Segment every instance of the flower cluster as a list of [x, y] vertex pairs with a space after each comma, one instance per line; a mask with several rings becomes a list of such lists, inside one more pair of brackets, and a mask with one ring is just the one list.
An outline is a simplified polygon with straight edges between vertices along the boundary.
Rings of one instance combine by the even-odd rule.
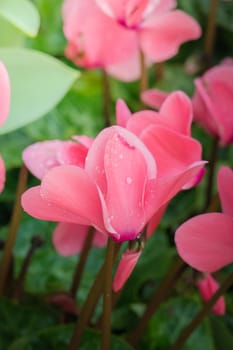
[[[27, 212], [36, 218], [61, 222], [67, 224], [93, 226], [105, 236], [109, 236], [117, 242], [137, 240], [147, 225], [147, 237], [152, 233], [166, 205], [181, 189], [188, 188], [198, 183], [202, 175], [204, 163], [201, 159], [201, 144], [190, 136], [190, 129], [192, 117], [192, 104], [188, 97], [182, 92], [176, 92], [168, 97], [161, 108], [159, 113], [151, 111], [143, 111], [132, 114], [122, 100], [117, 103], [117, 120], [119, 125], [112, 126], [101, 131], [94, 140], [89, 141], [88, 148], [82, 143], [83, 137], [75, 137], [80, 143], [54, 141], [30, 146], [24, 153], [24, 160], [30, 169], [42, 179], [41, 185], [30, 189], [23, 194], [22, 205]], [[55, 239], [59, 251], [59, 244], [64, 245], [65, 238], [63, 233], [67, 234], [66, 255], [74, 251], [73, 231], [65, 230], [56, 234], [60, 239]], [[38, 169], [38, 163], [34, 165], [36, 159], [44, 160], [39, 163], [47, 166]], [[48, 164], [53, 166], [49, 171]]]

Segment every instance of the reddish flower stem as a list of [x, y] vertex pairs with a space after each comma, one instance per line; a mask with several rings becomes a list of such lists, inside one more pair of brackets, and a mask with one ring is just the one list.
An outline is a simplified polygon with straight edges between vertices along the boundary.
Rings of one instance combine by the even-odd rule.
[[213, 140], [210, 158], [209, 166], [209, 170], [207, 182], [206, 194], [206, 198], [204, 211], [206, 211], [206, 210], [210, 204], [212, 198], [213, 192], [213, 187], [215, 172], [215, 168], [217, 160], [218, 152], [218, 140], [219, 139], [215, 138]]
[[14, 206], [10, 223], [9, 230], [4, 249], [1, 263], [0, 268], [0, 297], [3, 293], [5, 284], [8, 273], [12, 259], [12, 252], [16, 237], [21, 218], [22, 211], [21, 204], [21, 196], [23, 192], [24, 192], [26, 188], [28, 175], [28, 171], [24, 164], [22, 166], [19, 173], [19, 177]]
[[110, 348], [111, 332], [111, 321], [112, 299], [112, 272], [114, 260], [114, 251], [115, 245], [114, 241], [110, 238], [108, 238], [108, 242], [105, 263], [105, 279], [104, 283], [103, 304], [102, 325], [101, 346], [101, 350], [109, 350]]
[[107, 127], [111, 125], [111, 117], [110, 108], [111, 102], [110, 89], [110, 85], [109, 78], [107, 73], [103, 68], [102, 73], [102, 77], [103, 95], [103, 111], [105, 123], [106, 128]]
[[155, 292], [144, 313], [136, 326], [129, 336], [128, 339], [130, 343], [133, 347], [136, 347], [150, 319], [158, 307], [161, 303], [167, 297], [170, 292], [172, 287], [176, 282], [181, 274], [185, 270], [186, 264], [178, 257], [176, 262], [174, 263], [172, 268], [171, 268], [163, 281], [159, 287]]
[[43, 239], [39, 236], [34, 236], [31, 241], [31, 245], [25, 258], [20, 271], [19, 276], [15, 283], [15, 286], [13, 296], [14, 299], [19, 300], [21, 296], [23, 289], [25, 279], [28, 269], [30, 265], [31, 260], [36, 250], [42, 246], [44, 242], [43, 243]]
[[70, 291], [71, 295], [72, 295], [74, 299], [75, 297], [80, 284], [83, 273], [88, 256], [89, 252], [91, 248], [94, 236], [95, 229], [92, 227], [90, 227], [89, 231], [84, 243], [77, 266], [76, 271], [75, 269], [74, 277], [72, 283], [72, 285]]
[[231, 272], [231, 274], [225, 279], [220, 287], [210, 300], [207, 302], [196, 316], [191, 322], [183, 331], [178, 338], [174, 344], [170, 349], [171, 350], [181, 350], [186, 341], [192, 333], [199, 325], [204, 318], [219, 298], [233, 283], [233, 272]]
[[[82, 335], [90, 320], [103, 290], [104, 281], [105, 277], [104, 275], [105, 267], [105, 263], [104, 263], [99, 271], [93, 284], [90, 290], [86, 300], [82, 308], [76, 325], [69, 345], [68, 350], [77, 350], [80, 344]], [[114, 254], [114, 262], [115, 260], [118, 252], [120, 248], [120, 244], [119, 243], [116, 247]]]
[[205, 45], [205, 55], [210, 58], [213, 52], [215, 42], [216, 30], [216, 21], [218, 4], [219, 0], [210, 0], [210, 5], [206, 31], [205, 42], [204, 47]]

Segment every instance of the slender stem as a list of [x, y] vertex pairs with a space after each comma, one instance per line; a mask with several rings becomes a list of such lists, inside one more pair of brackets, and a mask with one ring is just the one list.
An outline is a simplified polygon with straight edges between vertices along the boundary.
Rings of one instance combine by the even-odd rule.
[[103, 111], [105, 123], [106, 128], [107, 127], [111, 125], [111, 119], [110, 106], [111, 102], [110, 89], [110, 85], [109, 78], [107, 73], [103, 68], [102, 72], [102, 76], [103, 94]]
[[219, 0], [210, 0], [210, 6], [208, 18], [207, 23], [206, 33], [205, 40], [205, 55], [208, 57], [206, 58], [210, 58], [213, 52], [215, 42], [216, 26], [216, 20], [218, 4]]
[[183, 331], [178, 338], [170, 350], [178, 350], [182, 348], [188, 338], [201, 322], [203, 319], [211, 309], [218, 299], [233, 283], [233, 272], [231, 272], [231, 274], [225, 279], [220, 287], [210, 300], [207, 302], [196, 316], [191, 322]]
[[165, 62], [158, 62], [160, 63], [156, 63], [155, 66], [155, 75], [156, 81], [160, 81], [162, 80], [164, 76], [164, 72]]
[[210, 204], [212, 196], [213, 191], [213, 187], [215, 172], [215, 168], [217, 160], [218, 150], [218, 139], [214, 137], [211, 152], [211, 153], [209, 165], [209, 171], [207, 183], [206, 194], [205, 210], [207, 209]]
[[15, 284], [15, 289], [13, 295], [14, 299], [19, 300], [22, 292], [25, 279], [28, 269], [30, 265], [31, 260], [35, 251], [43, 245], [43, 239], [39, 236], [34, 236], [31, 241], [31, 246], [26, 256], [22, 265], [20, 273], [18, 278]]
[[[82, 335], [94, 311], [103, 289], [104, 279], [105, 263], [104, 263], [99, 271], [93, 284], [90, 290], [84, 305], [83, 306], [81, 311], [76, 325], [69, 345], [68, 350], [74, 350], [78, 349], [79, 343], [80, 345]], [[119, 243], [116, 247], [114, 257], [114, 262], [115, 260], [118, 252], [120, 248], [120, 244]]]
[[74, 276], [72, 284], [70, 291], [71, 295], [75, 298], [76, 294], [80, 284], [84, 268], [87, 260], [88, 254], [92, 245], [93, 240], [94, 236], [95, 229], [92, 227], [90, 227], [88, 234], [85, 240], [83, 248], [81, 252], [79, 260], [77, 266]]
[[7, 238], [4, 249], [1, 263], [0, 268], [0, 295], [4, 294], [3, 293], [5, 282], [9, 269], [12, 257], [12, 252], [15, 241], [18, 228], [20, 223], [22, 210], [21, 207], [21, 196], [25, 189], [27, 184], [28, 172], [26, 167], [23, 164], [20, 170], [18, 183], [16, 195], [15, 202], [12, 215], [11, 220], [9, 227], [8, 237]]
[[183, 272], [186, 265], [178, 256], [177, 260], [173, 266], [171, 270], [170, 270], [160, 286], [156, 291], [148, 305], [144, 313], [140, 319], [138, 324], [131, 333], [128, 338], [130, 343], [134, 348], [137, 345], [150, 319], [160, 304], [168, 295], [172, 287], [177, 280], [181, 273]]
[[115, 245], [114, 241], [110, 238], [109, 237], [108, 241], [106, 257], [105, 262], [105, 279], [104, 283], [103, 304], [102, 329], [101, 344], [101, 350], [109, 350], [110, 346], [111, 332], [111, 321], [112, 299], [112, 272], [114, 260], [114, 249]]
[[148, 87], [148, 81], [147, 70], [145, 62], [145, 57], [142, 51], [140, 51], [140, 69], [141, 73], [140, 80], [140, 94], [145, 91]]
[[[115, 305], [116, 305], [121, 294], [121, 290], [117, 292], [112, 292], [112, 309], [113, 309]], [[103, 315], [101, 314], [99, 318], [98, 318], [96, 322], [95, 327], [97, 330], [101, 330], [102, 324], [102, 319]]]

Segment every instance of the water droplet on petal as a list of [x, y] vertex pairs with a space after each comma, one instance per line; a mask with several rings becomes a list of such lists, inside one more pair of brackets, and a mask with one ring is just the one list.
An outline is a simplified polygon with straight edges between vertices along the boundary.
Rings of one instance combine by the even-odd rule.
[[126, 183], [130, 185], [132, 182], [133, 181], [131, 177], [126, 177]]

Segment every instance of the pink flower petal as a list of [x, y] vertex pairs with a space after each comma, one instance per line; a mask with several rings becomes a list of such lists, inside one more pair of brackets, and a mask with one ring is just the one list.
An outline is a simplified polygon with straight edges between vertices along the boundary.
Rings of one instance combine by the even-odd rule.
[[148, 110], [142, 110], [144, 111], [140, 111], [133, 114], [132, 115], [127, 124], [127, 129], [134, 133], [136, 135], [140, 137], [140, 136], [146, 128], [151, 126], [154, 125], [164, 125], [163, 120], [161, 120], [159, 113], [154, 111]]
[[1, 61], [0, 63], [0, 125], [2, 125], [6, 120], [8, 116], [10, 109], [10, 82], [8, 74], [5, 67]]
[[[50, 203], [59, 207], [65, 211], [73, 213], [87, 221], [89, 221], [89, 225], [92, 225], [102, 230], [103, 228], [102, 210], [98, 193], [97, 188], [88, 175], [83, 169], [76, 166], [67, 165], [54, 168], [47, 173], [43, 179], [41, 185], [41, 195], [43, 199]], [[59, 220], [65, 222], [66, 220]]]
[[141, 138], [150, 151], [153, 155], [155, 159], [158, 164], [158, 177], [166, 177], [174, 175], [172, 174], [177, 174], [182, 171], [193, 163], [201, 160], [201, 146], [199, 142], [191, 138], [184, 135], [179, 134], [167, 128], [158, 126], [149, 127], [142, 133]]
[[229, 167], [223, 166], [219, 169], [218, 176], [218, 189], [221, 201], [222, 209], [223, 212], [233, 218], [233, 172]]
[[197, 175], [204, 165], [206, 163], [200, 160], [199, 162], [195, 162], [191, 165], [176, 174], [164, 176], [157, 179], [149, 182], [145, 192], [145, 202], [147, 202], [147, 207], [146, 205], [147, 213], [146, 217], [150, 219], [159, 209], [163, 205], [173, 198], [180, 190], [184, 188], [184, 186], [197, 176]]
[[160, 115], [164, 117], [168, 126], [174, 130], [186, 135], [190, 136], [190, 130], [193, 116], [193, 112], [192, 105], [191, 101], [186, 94], [181, 91], [177, 91], [170, 94], [164, 102], [161, 107], [160, 111]]
[[[209, 274], [208, 274], [203, 278], [198, 280], [197, 284], [200, 294], [205, 302], [208, 302], [217, 291], [219, 289], [219, 285], [215, 279]], [[212, 309], [212, 312], [218, 315], [224, 315], [225, 313], [225, 300], [223, 296], [221, 296], [214, 305]]]
[[87, 147], [80, 143], [77, 143], [69, 141], [64, 141], [60, 147], [58, 152], [57, 155], [58, 161], [59, 161], [61, 165], [76, 165], [83, 168], [85, 164], [85, 160], [87, 155], [88, 149]]
[[4, 163], [1, 156], [0, 157], [0, 191], [1, 193], [4, 187], [5, 181], [5, 168]]
[[195, 120], [201, 124], [206, 130], [208, 132], [216, 136], [218, 135], [218, 129], [215, 120], [209, 111], [209, 107], [208, 107], [211, 102], [208, 95], [207, 96], [206, 91], [203, 82], [201, 79], [202, 78], [198, 78], [194, 80], [196, 89], [192, 100], [193, 104], [194, 116]]
[[135, 239], [145, 224], [144, 209], [144, 192], [147, 181], [151, 178], [155, 178], [156, 174], [156, 167], [155, 162], [152, 156], [140, 140], [134, 135], [123, 129], [114, 128], [117, 132], [108, 141], [106, 145], [105, 158], [105, 170], [108, 187], [106, 195], [106, 203], [110, 222], [112, 226], [120, 236], [120, 240], [126, 240]]
[[89, 230], [89, 226], [80, 225], [71, 223], [59, 223], [56, 227], [53, 233], [53, 243], [55, 248], [60, 255], [65, 256], [69, 256], [74, 255], [81, 252], [79, 251], [81, 251]]
[[138, 261], [141, 255], [141, 251], [137, 252], [126, 250], [122, 255], [121, 259], [116, 271], [113, 283], [113, 290], [116, 292], [120, 290], [124, 285], [130, 276]]
[[147, 105], [152, 108], [156, 109], [160, 109], [161, 106], [168, 96], [169, 94], [170, 93], [166, 92], [156, 89], [145, 90], [141, 95], [141, 100]]
[[116, 105], [116, 113], [117, 125], [124, 127], [126, 127], [126, 125], [132, 114], [128, 107], [124, 101], [120, 99], [118, 99]]
[[40, 186], [36, 186], [31, 188], [24, 193], [21, 198], [21, 204], [24, 210], [29, 214], [34, 217], [38, 219], [52, 221], [70, 222], [73, 223], [88, 224], [89, 221], [79, 216], [77, 216], [76, 212], [72, 212], [64, 209], [55, 204], [49, 202], [43, 199], [40, 192]]
[[152, 235], [157, 228], [163, 216], [168, 205], [168, 203], [167, 203], [163, 205], [156, 211], [156, 212], [150, 220], [147, 225], [146, 235], [148, 239], [151, 235]]
[[213, 272], [233, 262], [233, 219], [226, 215], [219, 213], [210, 213], [208, 214], [199, 215], [187, 221], [178, 228], [175, 235], [175, 241], [179, 255], [190, 265], [196, 269], [205, 272]]
[[49, 169], [60, 165], [57, 155], [60, 148], [63, 144], [63, 141], [54, 140], [48, 141], [38, 142], [31, 145], [26, 148], [23, 152], [22, 157], [24, 162], [26, 166], [30, 171], [33, 175], [40, 179], [42, 179]]
[[183, 12], [179, 10], [175, 10], [166, 13], [160, 16], [151, 19], [151, 21], [147, 21], [146, 28], [144, 28], [139, 32], [140, 44], [143, 51], [149, 58], [155, 62], [158, 62], [166, 60], [177, 54], [178, 51], [181, 44], [187, 41], [199, 38], [201, 34], [201, 30], [199, 24], [191, 17]]
[[[64, 256], [69, 256], [74, 255], [81, 252], [90, 227], [88, 226], [70, 223], [66, 223], [62, 222], [57, 225], [54, 231], [53, 236], [53, 243], [58, 253]], [[102, 247], [106, 245], [107, 239], [107, 235], [96, 231], [93, 238], [93, 245], [98, 247]]]

